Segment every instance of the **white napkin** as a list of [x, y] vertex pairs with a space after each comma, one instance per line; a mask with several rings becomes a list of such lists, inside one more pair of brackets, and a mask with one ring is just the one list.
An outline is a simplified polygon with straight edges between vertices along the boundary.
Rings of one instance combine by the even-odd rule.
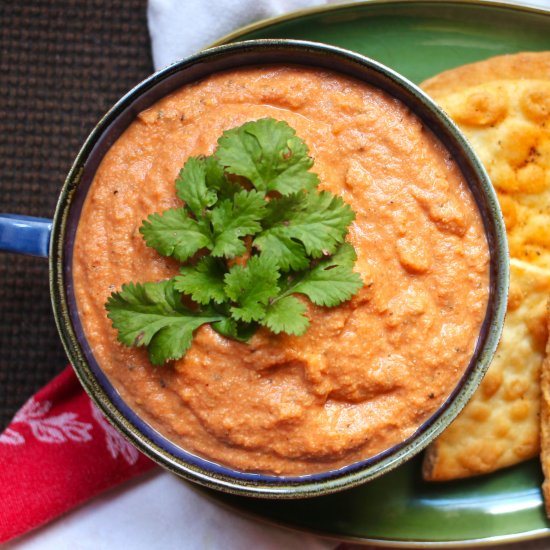
[[154, 67], [158, 69], [192, 54], [205, 47], [225, 35], [249, 23], [295, 10], [323, 4], [328, 0], [149, 0], [148, 9], [148, 20], [151, 39]]

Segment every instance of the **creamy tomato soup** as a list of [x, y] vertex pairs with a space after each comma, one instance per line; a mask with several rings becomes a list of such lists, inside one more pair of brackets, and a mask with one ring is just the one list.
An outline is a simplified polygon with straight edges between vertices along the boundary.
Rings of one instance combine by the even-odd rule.
[[[334, 73], [303, 68], [270, 67], [222, 73], [179, 90], [140, 114], [104, 157], [85, 203], [75, 242], [73, 272], [78, 308], [87, 339], [99, 364], [124, 399], [152, 426], [188, 451], [241, 470], [283, 474], [303, 474], [334, 469], [374, 455], [406, 439], [441, 406], [461, 377], [473, 353], [488, 301], [488, 249], [479, 213], [462, 175], [440, 143], [404, 105], [375, 88]], [[226, 339], [206, 325], [197, 330], [192, 346], [183, 359], [160, 368], [150, 365], [145, 349], [128, 348], [120, 344], [103, 307], [110, 294], [126, 282], [159, 281], [176, 275], [179, 265], [146, 246], [138, 229], [149, 214], [182, 205], [175, 195], [174, 179], [188, 157], [211, 154], [222, 131], [265, 116], [288, 122], [308, 145], [323, 188], [342, 196], [357, 213], [348, 237], [359, 256], [355, 268], [361, 275], [365, 285], [352, 300], [332, 309], [309, 305], [310, 327], [304, 336], [275, 335], [260, 329], [248, 344]]]

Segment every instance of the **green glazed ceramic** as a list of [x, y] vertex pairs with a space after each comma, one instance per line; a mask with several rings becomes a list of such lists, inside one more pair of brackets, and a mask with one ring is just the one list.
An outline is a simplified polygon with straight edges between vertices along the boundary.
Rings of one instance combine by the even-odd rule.
[[[177, 475], [205, 486], [238, 495], [284, 499], [319, 496], [354, 487], [390, 471], [419, 452], [454, 419], [478, 386], [496, 349], [505, 313], [508, 281], [508, 256], [504, 225], [495, 192], [481, 164], [457, 128], [435, 103], [413, 84], [383, 65], [358, 54], [332, 46], [302, 41], [278, 40], [256, 40], [227, 45], [207, 50], [164, 69], [142, 82], [117, 103], [98, 124], [79, 153], [63, 188], [54, 219], [50, 248], [51, 290], [56, 322], [68, 355], [83, 386], [112, 423], [148, 456]], [[238, 471], [195, 455], [177, 446], [147, 423], [122, 399], [98, 364], [84, 334], [73, 290], [72, 255], [81, 210], [98, 166], [111, 145], [143, 109], [180, 87], [221, 71], [250, 66], [277, 64], [278, 63], [328, 69], [348, 75], [381, 89], [406, 104], [438, 138], [452, 155], [470, 188], [480, 211], [490, 250], [490, 280], [488, 306], [477, 344], [468, 367], [453, 392], [435, 413], [405, 440], [377, 455], [335, 470], [298, 476], [279, 476]]]
[[[523, 540], [550, 535], [550, 524], [545, 517], [540, 490], [542, 476], [537, 459], [494, 474], [463, 481], [434, 484], [423, 483], [420, 474], [420, 458], [418, 457], [386, 475], [362, 486], [333, 495], [302, 501], [279, 503], [216, 495], [216, 499], [246, 513], [281, 524], [355, 542], [369, 542], [392, 547], [453, 547]], [[222, 41], [267, 37], [309, 39], [333, 44], [362, 53], [386, 64], [417, 83], [443, 70], [496, 55], [521, 51], [550, 50], [550, 11], [518, 7], [510, 4], [482, 2], [398, 1], [383, 2], [374, 1], [324, 7], [260, 23], [237, 32]]]

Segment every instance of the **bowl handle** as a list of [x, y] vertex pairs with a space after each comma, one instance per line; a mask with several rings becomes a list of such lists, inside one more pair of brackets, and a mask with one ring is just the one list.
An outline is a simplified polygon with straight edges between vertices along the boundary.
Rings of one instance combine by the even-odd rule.
[[0, 213], [0, 251], [14, 252], [22, 254], [43, 257], [48, 257], [48, 252], [52, 226], [52, 220], [43, 218], [11, 214], [6, 214]]

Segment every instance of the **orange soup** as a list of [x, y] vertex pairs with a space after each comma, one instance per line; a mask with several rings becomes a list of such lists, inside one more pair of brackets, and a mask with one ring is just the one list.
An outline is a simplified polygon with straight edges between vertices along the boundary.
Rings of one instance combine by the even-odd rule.
[[[79, 315], [96, 360], [124, 399], [151, 425], [182, 448], [236, 469], [276, 474], [297, 475], [335, 469], [382, 452], [412, 435], [445, 401], [465, 371], [474, 350], [487, 307], [489, 276], [489, 255], [481, 218], [465, 180], [445, 148], [402, 103], [374, 87], [328, 71], [294, 67], [267, 67], [221, 73], [177, 91], [140, 114], [105, 156], [86, 199], [75, 242], [73, 272]], [[109, 295], [126, 282], [162, 281], [177, 274], [178, 264], [147, 247], [138, 229], [149, 214], [182, 205], [175, 193], [174, 180], [188, 157], [211, 154], [222, 131], [265, 116], [286, 121], [307, 144], [323, 188], [341, 196], [357, 213], [347, 238], [357, 252], [356, 268], [365, 285], [350, 301], [331, 309], [308, 304], [309, 328], [303, 336], [275, 335], [261, 328], [246, 345], [223, 337], [206, 325], [198, 329], [186, 357], [162, 367], [152, 367], [144, 349], [128, 348], [119, 343], [104, 308]]]

